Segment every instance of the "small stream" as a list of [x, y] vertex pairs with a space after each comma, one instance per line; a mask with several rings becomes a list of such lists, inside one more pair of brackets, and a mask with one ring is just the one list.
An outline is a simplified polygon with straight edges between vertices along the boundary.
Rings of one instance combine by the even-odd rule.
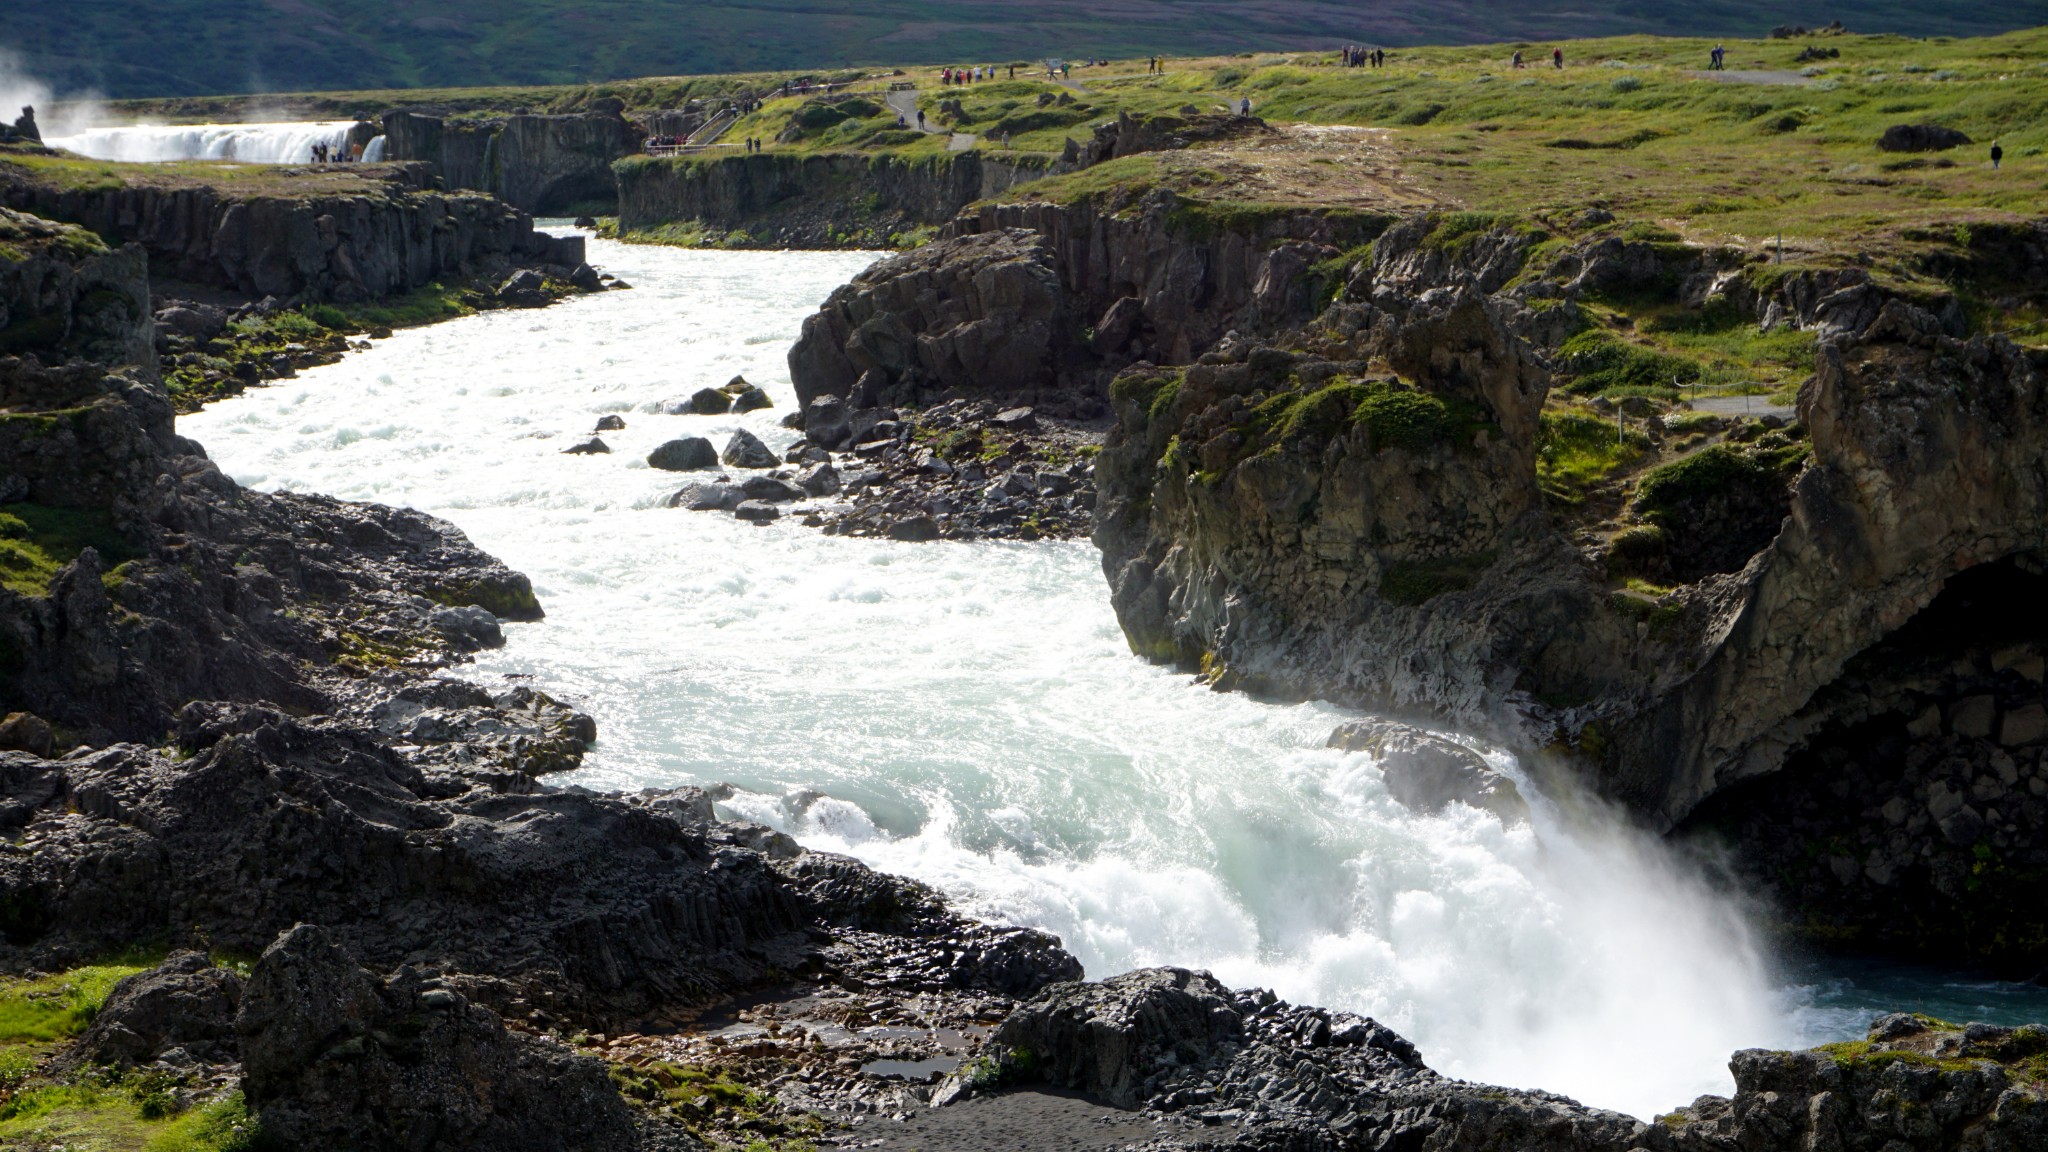
[[[662, 506], [683, 478], [645, 467], [645, 453], [668, 438], [749, 429], [778, 448], [795, 437], [777, 423], [794, 402], [784, 358], [804, 316], [872, 258], [865, 254], [695, 252], [591, 241], [590, 260], [637, 286], [535, 312], [498, 312], [394, 336], [373, 349], [179, 421], [242, 483], [414, 506], [448, 518], [533, 580], [549, 619], [507, 628], [508, 644], [463, 673], [491, 684], [516, 676], [595, 714], [602, 739], [569, 783], [614, 790], [729, 781], [739, 790], [723, 810], [940, 887], [969, 913], [1056, 931], [1096, 977], [1161, 962], [1209, 968], [1226, 981], [1373, 1015], [1413, 1038], [1435, 1068], [1455, 1076], [1552, 1090], [1645, 1116], [1727, 1088], [1730, 1051], [1856, 1037], [1879, 1006], [1993, 1020], [2048, 1019], [2048, 993], [1902, 970], [1774, 963], [1751, 937], [1740, 911], [1709, 894], [1653, 843], [1613, 827], [1567, 830], [1541, 805], [1536, 826], [1511, 829], [1468, 809], [1421, 819], [1388, 799], [1372, 759], [1320, 747], [1342, 712], [1321, 704], [1275, 705], [1211, 691], [1130, 655], [1110, 610], [1096, 552], [1082, 543], [899, 543], [820, 536], [788, 519], [763, 527]], [[779, 407], [742, 416], [658, 416], [656, 405], [738, 374], [766, 388]], [[606, 413], [625, 417], [607, 456], [562, 456]]]

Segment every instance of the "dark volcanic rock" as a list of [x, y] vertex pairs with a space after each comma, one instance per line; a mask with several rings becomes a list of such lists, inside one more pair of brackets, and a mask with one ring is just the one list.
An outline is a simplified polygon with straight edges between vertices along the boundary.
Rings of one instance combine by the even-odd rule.
[[744, 499], [734, 509], [736, 517], [741, 520], [754, 523], [765, 523], [778, 519], [781, 515], [780, 510], [772, 503], [757, 499]]
[[759, 388], [750, 385], [733, 394], [732, 410], [737, 413], [744, 413], [773, 407], [773, 402], [766, 392]]
[[720, 456], [720, 460], [728, 466], [750, 469], [771, 469], [781, 462], [758, 438], [743, 428], [734, 432]]
[[718, 454], [708, 439], [700, 437], [687, 437], [665, 442], [650, 453], [646, 461], [653, 468], [670, 471], [686, 471], [715, 467], [718, 463]]
[[733, 397], [724, 391], [707, 387], [699, 390], [690, 397], [687, 407], [690, 413], [701, 415], [713, 415], [727, 413], [733, 406]]
[[678, 507], [690, 510], [734, 510], [745, 497], [740, 486], [720, 483], [708, 483], [689, 486], [672, 495], [668, 502], [668, 507]]
[[601, 438], [593, 437], [587, 441], [575, 445], [564, 450], [564, 454], [609, 454], [611, 450]]
[[440, 980], [406, 966], [381, 982], [357, 964], [329, 931], [300, 924], [268, 947], [250, 975], [236, 1020], [243, 1054], [245, 1097], [260, 1116], [266, 1137], [299, 1147], [578, 1150], [609, 1152], [638, 1146], [632, 1116], [598, 1060], [576, 1054], [555, 1043], [510, 1033], [498, 1018]]
[[190, 1057], [207, 1062], [231, 1062], [239, 1057], [234, 1024], [243, 982], [232, 970], [215, 966], [202, 952], [182, 951], [171, 954], [160, 966], [118, 982], [67, 1058], [71, 1061], [129, 1066], [147, 1064], [172, 1049], [183, 1049]]
[[627, 426], [622, 416], [614, 414], [601, 416], [595, 426], [595, 431], [599, 432], [623, 430]]

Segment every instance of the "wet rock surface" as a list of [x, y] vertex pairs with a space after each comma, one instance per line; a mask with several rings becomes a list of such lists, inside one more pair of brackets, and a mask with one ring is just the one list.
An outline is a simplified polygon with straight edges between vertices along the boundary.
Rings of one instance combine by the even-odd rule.
[[1481, 755], [1457, 742], [1404, 725], [1382, 720], [1349, 721], [1332, 733], [1327, 745], [1347, 751], [1366, 751], [1378, 759], [1389, 794], [1398, 802], [1422, 815], [1439, 815], [1449, 803], [1458, 802], [1493, 814], [1506, 823], [1527, 822], [1529, 811], [1514, 782], [1490, 766]]

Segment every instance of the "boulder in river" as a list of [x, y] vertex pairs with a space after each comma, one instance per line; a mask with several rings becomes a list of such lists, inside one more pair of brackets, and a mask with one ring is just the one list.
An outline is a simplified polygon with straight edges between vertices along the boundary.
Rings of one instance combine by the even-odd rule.
[[432, 626], [460, 650], [503, 647], [504, 639], [499, 619], [488, 610], [474, 605], [439, 608], [432, 613], [429, 619]]
[[773, 476], [751, 476], [739, 486], [746, 499], [774, 502], [781, 502], [801, 500], [807, 495], [804, 489], [786, 480]]
[[521, 269], [508, 277], [497, 290], [496, 295], [501, 302], [509, 306], [530, 308], [544, 306], [551, 301], [545, 289], [544, 276], [532, 269]]
[[1464, 746], [1407, 725], [1376, 719], [1345, 722], [1333, 732], [1326, 745], [1348, 751], [1365, 751], [1378, 758], [1389, 794], [1398, 802], [1421, 815], [1437, 815], [1454, 800], [1493, 814], [1507, 824], [1528, 820], [1528, 809], [1513, 781], [1491, 768], [1481, 756]]
[[655, 469], [670, 471], [687, 471], [714, 467], [718, 462], [718, 455], [709, 440], [702, 437], [686, 437], [665, 442], [650, 453], [647, 459], [648, 464]]
[[755, 390], [756, 386], [751, 383], [742, 375], [737, 375], [718, 389], [730, 396], [736, 396], [750, 390]]
[[782, 513], [775, 505], [766, 501], [749, 499], [742, 501], [735, 510], [736, 517], [741, 520], [756, 523], [764, 523], [778, 519]]
[[609, 454], [610, 448], [599, 438], [593, 437], [587, 441], [578, 444], [564, 450], [564, 454]]
[[751, 386], [733, 395], [732, 411], [742, 413], [773, 407], [773, 402], [765, 391], [757, 387]]
[[744, 497], [738, 485], [719, 483], [692, 484], [669, 497], [668, 507], [697, 511], [728, 511], [736, 509]]
[[805, 492], [813, 496], [835, 495], [842, 489], [837, 469], [830, 462], [819, 462], [811, 465], [798, 472], [795, 478], [796, 485]]
[[728, 442], [720, 457], [723, 463], [736, 468], [761, 469], [771, 468], [781, 462], [758, 438], [748, 431], [742, 429], [735, 432]]
[[888, 539], [909, 542], [924, 542], [937, 540], [941, 534], [938, 526], [931, 516], [918, 515], [903, 518], [890, 524], [884, 533]]
[[595, 426], [597, 432], [625, 430], [626, 424], [622, 417], [616, 414], [609, 414], [599, 418]]
[[729, 395], [717, 389], [703, 388], [693, 394], [688, 402], [688, 411], [693, 414], [704, 415], [723, 414], [731, 409], [732, 401]]

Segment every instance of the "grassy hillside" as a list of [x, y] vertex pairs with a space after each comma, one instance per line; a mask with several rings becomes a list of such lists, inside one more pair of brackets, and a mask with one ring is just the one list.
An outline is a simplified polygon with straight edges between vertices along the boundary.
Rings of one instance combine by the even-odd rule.
[[1227, 0], [981, 0], [943, 4], [928, 0], [878, 0], [855, 6], [808, 0], [745, 0], [717, 5], [694, 0], [420, 0], [400, 5], [364, 0], [98, 0], [94, 3], [15, 4], [7, 15], [8, 41], [31, 73], [63, 92], [91, 88], [118, 98], [251, 92], [580, 83], [616, 77], [818, 68], [856, 64], [1133, 56], [1156, 52], [1195, 54], [1326, 46], [1358, 40], [1400, 45], [1643, 33], [1756, 37], [1781, 22], [1841, 20], [1853, 30], [1924, 35], [1979, 35], [2048, 22], [2048, 0], [1846, 0], [1812, 8], [1769, 0], [1706, 0], [1680, 5], [1638, 0], [1585, 0], [1573, 5], [1533, 5], [1514, 0], [1387, 0], [1368, 6], [1324, 0], [1277, 0], [1253, 6]]

